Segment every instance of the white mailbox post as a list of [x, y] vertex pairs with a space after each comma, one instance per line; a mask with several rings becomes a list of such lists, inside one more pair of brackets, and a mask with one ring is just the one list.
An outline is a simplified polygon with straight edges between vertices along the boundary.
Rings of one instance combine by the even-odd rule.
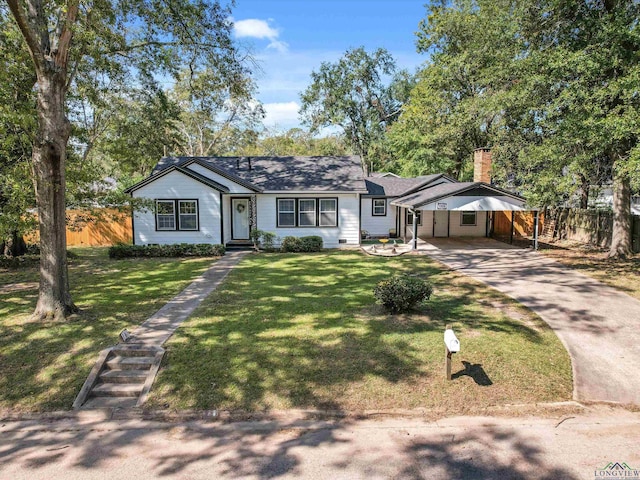
[[452, 354], [460, 351], [460, 343], [456, 336], [451, 328], [447, 324], [444, 334], [445, 351], [446, 355], [445, 362], [445, 368], [446, 376], [447, 380], [451, 380], [451, 362]]

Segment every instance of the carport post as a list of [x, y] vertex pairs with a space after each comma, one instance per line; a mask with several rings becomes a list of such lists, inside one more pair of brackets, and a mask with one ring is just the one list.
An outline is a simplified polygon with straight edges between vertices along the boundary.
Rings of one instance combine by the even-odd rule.
[[538, 250], [538, 245], [539, 225], [539, 211], [535, 209], [534, 218], [534, 250]]
[[412, 250], [417, 250], [417, 218], [416, 211], [412, 209], [408, 210], [412, 213], [413, 219], [413, 231], [412, 246]]

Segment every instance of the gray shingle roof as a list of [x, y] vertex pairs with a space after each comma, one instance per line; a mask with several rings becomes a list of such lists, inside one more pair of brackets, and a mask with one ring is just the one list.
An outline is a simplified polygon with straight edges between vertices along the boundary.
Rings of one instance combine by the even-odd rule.
[[403, 196], [416, 189], [426, 185], [444, 176], [440, 174], [431, 175], [411, 178], [391, 177], [367, 177], [365, 180], [367, 187], [367, 194], [373, 196], [383, 196], [392, 197]]
[[366, 186], [364, 181], [360, 158], [356, 156], [328, 156], [308, 157], [288, 156], [286, 157], [170, 157], [162, 158], [153, 170], [152, 176], [173, 165], [186, 166], [195, 162], [242, 184], [254, 186], [257, 191], [343, 191], [366, 192]]
[[443, 198], [459, 194], [478, 189], [499, 195], [509, 196], [517, 199], [524, 200], [524, 198], [518, 195], [488, 184], [480, 182], [459, 182], [455, 183], [444, 183], [415, 192], [394, 200], [391, 204], [405, 207], [416, 208]]

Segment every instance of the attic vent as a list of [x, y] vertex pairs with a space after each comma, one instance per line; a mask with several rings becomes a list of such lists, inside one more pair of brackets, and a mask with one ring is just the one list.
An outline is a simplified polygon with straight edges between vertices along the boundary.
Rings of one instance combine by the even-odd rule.
[[339, 244], [345, 244], [347, 243], [347, 239], [339, 239]]

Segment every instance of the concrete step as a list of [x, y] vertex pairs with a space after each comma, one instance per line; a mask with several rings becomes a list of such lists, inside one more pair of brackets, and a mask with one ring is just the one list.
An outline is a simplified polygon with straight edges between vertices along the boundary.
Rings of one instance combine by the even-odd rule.
[[137, 398], [133, 397], [91, 397], [82, 405], [82, 409], [116, 408], [132, 408], [136, 406], [137, 402]]
[[129, 384], [107, 383], [105, 384], [99, 384], [94, 387], [91, 392], [91, 396], [96, 397], [133, 397], [137, 399], [143, 388], [143, 384]]
[[150, 368], [154, 361], [154, 357], [150, 356], [138, 357], [136, 356], [128, 357], [117, 356], [105, 362], [107, 367], [112, 370], [141, 370], [145, 371]]
[[145, 370], [139, 370], [104, 370], [99, 377], [102, 383], [138, 384], [142, 384], [145, 382], [148, 372]]
[[118, 346], [113, 349], [112, 353], [115, 355], [125, 357], [143, 357], [148, 356], [152, 357], [156, 354], [157, 349], [147, 347], [137, 346], [131, 345], [133, 346]]

